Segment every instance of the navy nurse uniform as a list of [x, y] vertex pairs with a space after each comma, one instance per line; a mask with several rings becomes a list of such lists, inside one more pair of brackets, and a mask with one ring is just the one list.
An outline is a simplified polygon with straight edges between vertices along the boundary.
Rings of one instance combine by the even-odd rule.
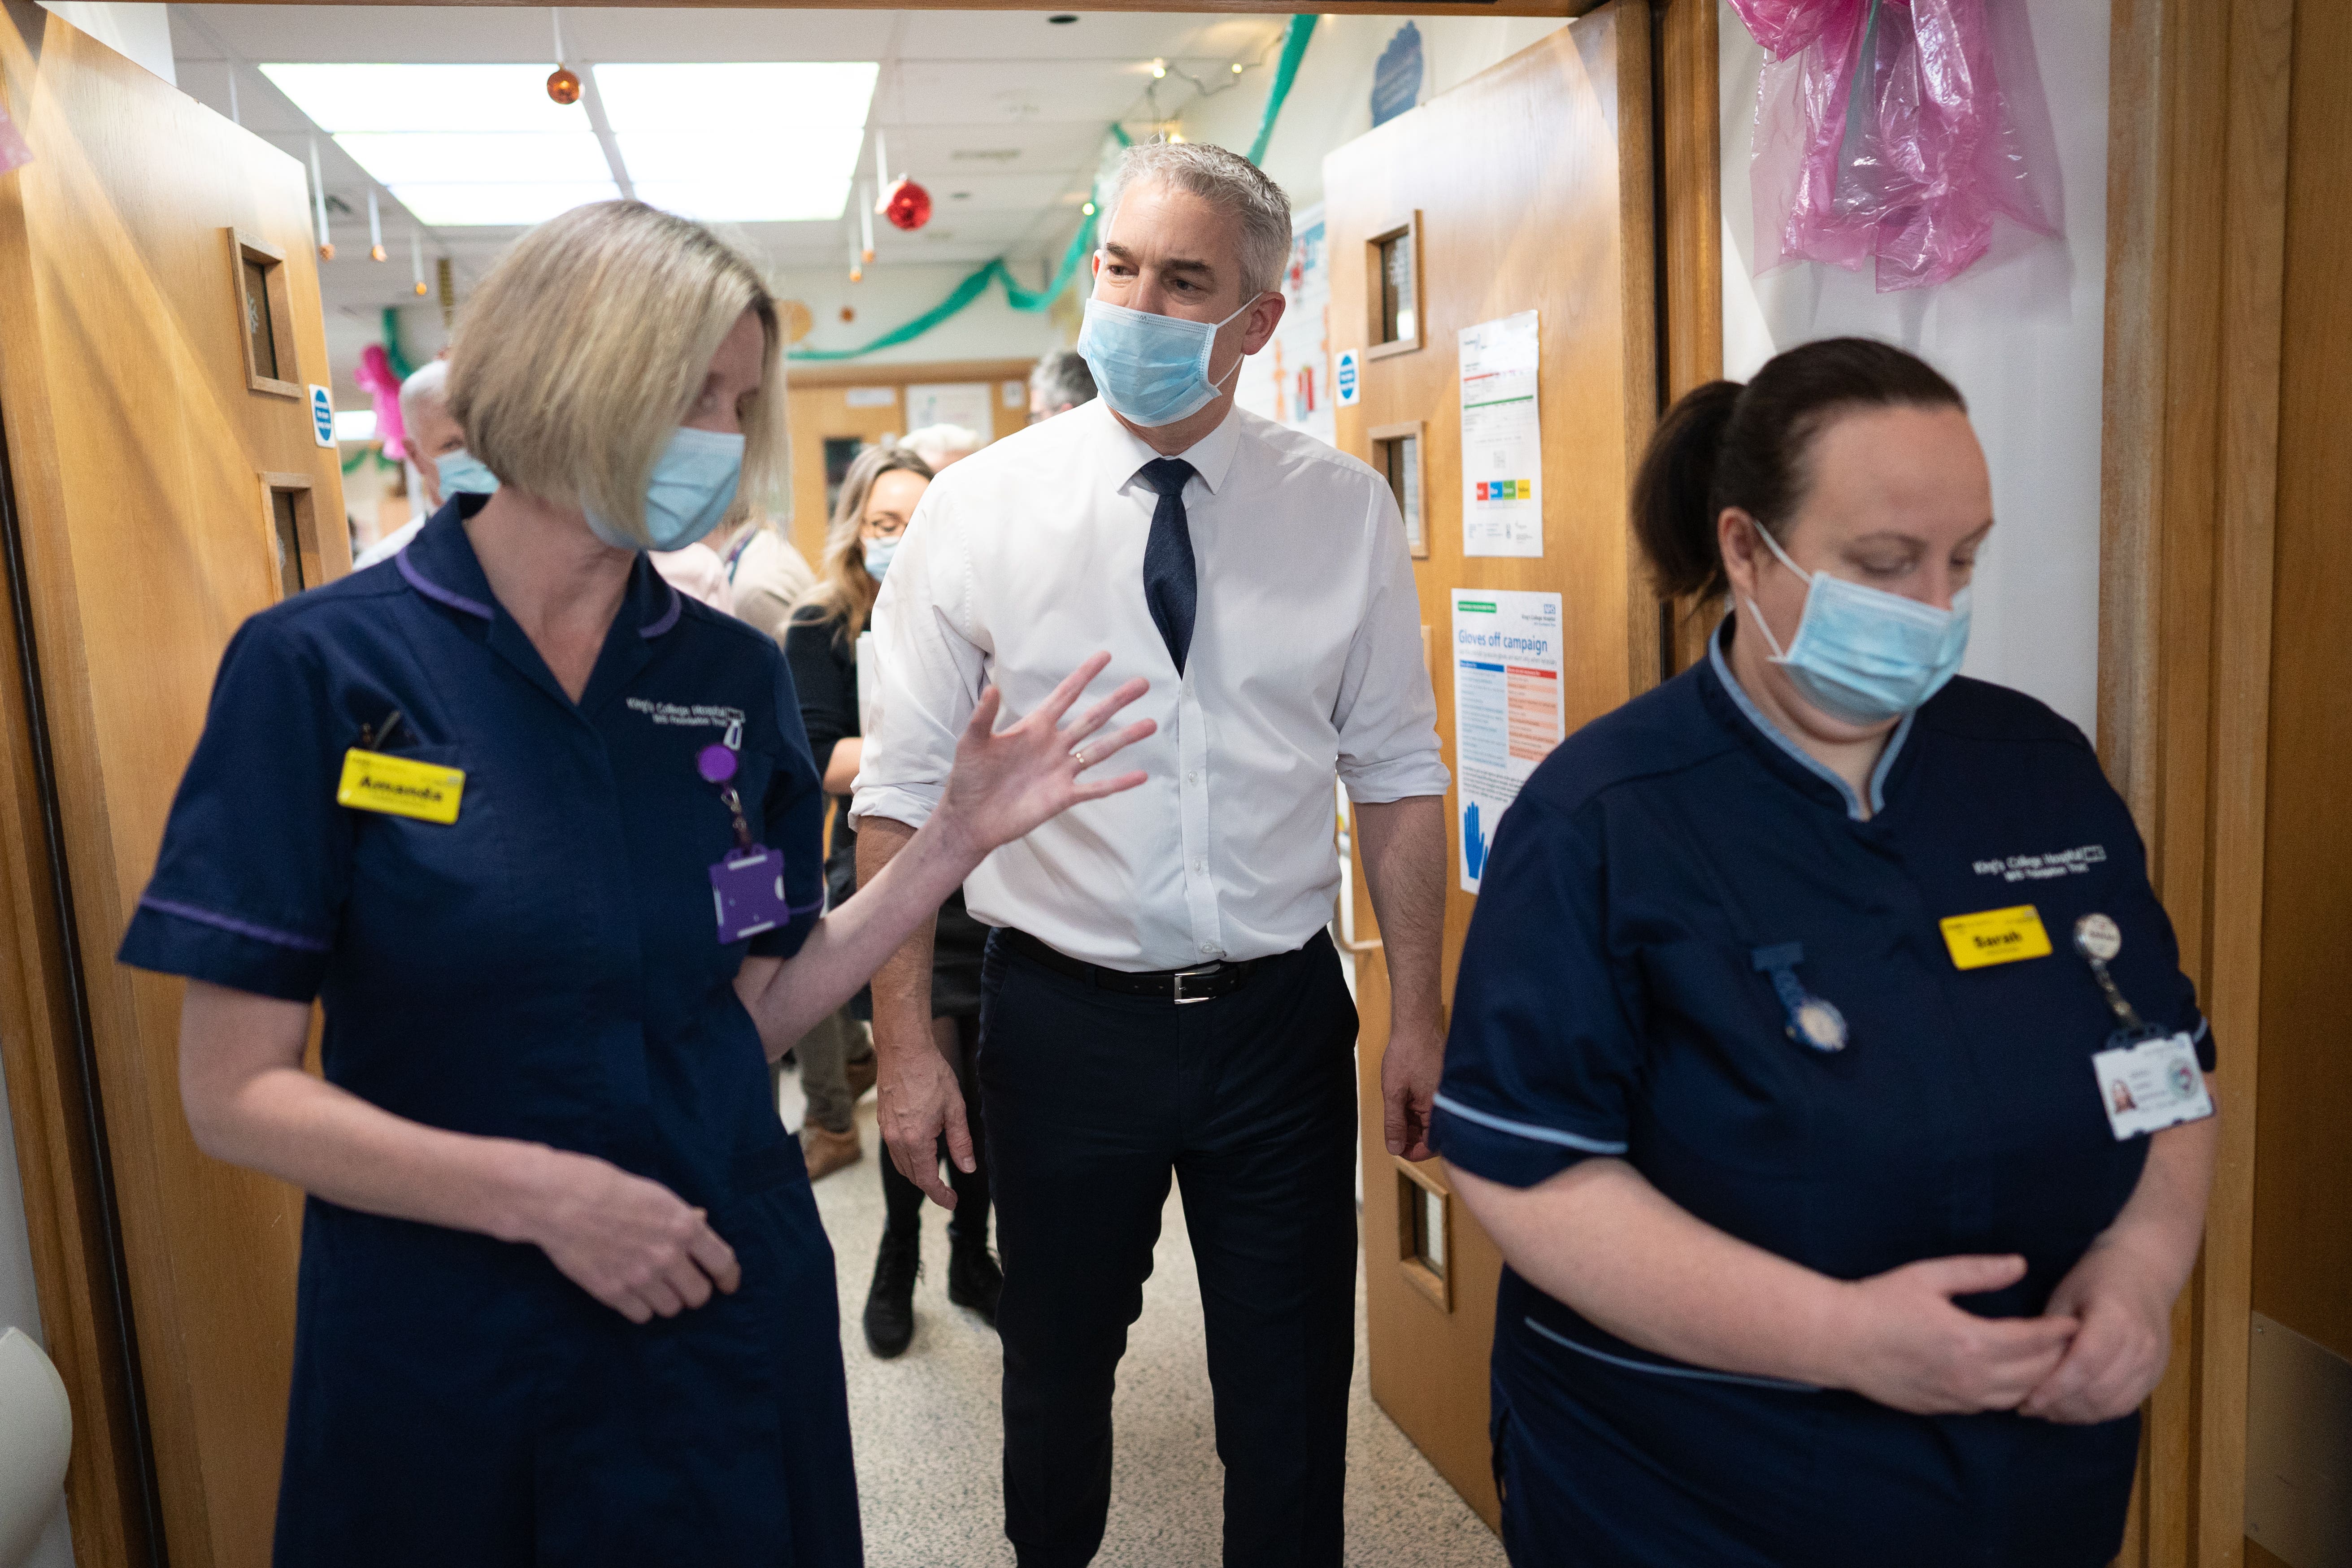
[[[782, 654], [763, 633], [679, 596], [641, 558], [582, 700], [574, 704], [491, 592], [459, 521], [487, 498], [466, 496], [440, 510], [402, 555], [253, 616], [226, 652], [203, 736], [174, 802], [156, 871], [121, 946], [122, 962], [287, 1000], [324, 1003], [324, 1076], [377, 1107], [432, 1126], [583, 1152], [663, 1184], [700, 1208], [740, 1257], [740, 1289], [639, 1327], [566, 1279], [538, 1247], [309, 1201], [303, 1226], [296, 1358], [275, 1551], [278, 1564], [852, 1565], [861, 1552], [832, 1260], [798, 1150], [771, 1102], [762, 1045], [730, 985], [746, 952], [790, 956], [819, 910], [821, 795]], [[730, 815], [694, 760], [740, 720], [740, 793], [754, 833], [784, 856], [791, 921], [748, 942], [720, 945], [709, 869], [734, 843]], [[342, 759], [367, 731], [378, 750], [465, 770], [457, 820], [447, 826], [336, 805]]]
[[[2105, 911], [2124, 932], [2114, 979], [2149, 1022], [2191, 1034], [2209, 1070], [2211, 1048], [2128, 815], [2080, 731], [2032, 698], [1995, 685], [1957, 679], [1895, 731], [1873, 781], [1868, 821], [1847, 786], [1778, 732], [1731, 679], [1723, 655], [1727, 622], [1707, 660], [1574, 734], [1538, 767], [1501, 823], [1465, 950], [1433, 1134], [1444, 1158], [1482, 1177], [1526, 1188], [1589, 1156], [1620, 1157], [1701, 1221], [1805, 1266], [1847, 1280], [1946, 1254], [2021, 1254], [2031, 1267], [2019, 1285], [1963, 1302], [1986, 1316], [2032, 1315], [2133, 1193], [2147, 1142], [2114, 1137], [2091, 1065], [2116, 1022], [2070, 937], [2078, 916]], [[2003, 1413], [1923, 1418], [1837, 1392], [1686, 1366], [1615, 1338], [1506, 1270], [1492, 1364], [1496, 1460], [1513, 1563], [1616, 1568], [1803, 1564], [1805, 1568], [2090, 1568], [2116, 1555], [2134, 1470], [2138, 1417], [2071, 1427]], [[2032, 904], [2054, 949], [2048, 956], [1959, 970], [1946, 947], [1943, 919]], [[1801, 1045], [1762, 953], [1844, 1015], [1849, 1044], [1832, 1054]]]

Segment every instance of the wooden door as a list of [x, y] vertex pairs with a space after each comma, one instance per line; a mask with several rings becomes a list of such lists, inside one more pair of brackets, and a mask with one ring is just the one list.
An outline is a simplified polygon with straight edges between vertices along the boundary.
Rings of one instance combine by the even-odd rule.
[[2340, 753], [2352, 727], [2352, 647], [2344, 635], [2352, 599], [2352, 449], [2342, 438], [2344, 390], [2352, 363], [2352, 220], [2340, 197], [2352, 173], [2352, 121], [2339, 84], [2352, 66], [2352, 8], [2305, 4], [2294, 7], [2286, 176], [2276, 515], [2270, 680], [2252, 1205], [2251, 1380], [2247, 1392], [2246, 1559], [2254, 1565], [2346, 1561], [2352, 1426], [2343, 1401], [2352, 1386], [2352, 1079], [2344, 1072], [2346, 1032], [2352, 1027], [2352, 968], [2343, 962], [2344, 934], [2352, 908], [2352, 784]]
[[[1335, 151], [1325, 162], [1333, 280], [1331, 344], [1360, 350], [1360, 399], [1338, 410], [1339, 445], [1380, 468], [1374, 437], [1421, 426], [1425, 556], [1415, 567], [1448, 763], [1454, 762], [1450, 589], [1533, 589], [1560, 594], [1565, 628], [1561, 674], [1568, 731], [1619, 706], [1659, 678], [1661, 612], [1645, 582], [1627, 525], [1631, 476], [1656, 415], [1651, 155], [1650, 16], [1644, 0], [1614, 0], [1462, 86]], [[1352, 879], [1360, 998], [1365, 1241], [1372, 1394], [1490, 1525], [1498, 1517], [1487, 1445], [1488, 1359], [1500, 1257], [1449, 1191], [1441, 1160], [1413, 1171], [1384, 1153], [1377, 1082], [1387, 1023], [1388, 991], [1360, 871]], [[1462, 544], [1460, 329], [1532, 310], [1538, 317], [1543, 554], [1537, 558], [1465, 557]], [[1382, 284], [1380, 241], [1399, 233], [1418, 237], [1417, 346], [1374, 347]], [[1448, 997], [1475, 898], [1459, 889], [1459, 830], [1449, 871], [1444, 977]], [[1431, 1228], [1440, 1228], [1442, 1260], [1428, 1257]]]
[[14, 4], [0, 17], [0, 92], [35, 161], [0, 180], [0, 406], [6, 436], [8, 562], [15, 626], [0, 661], [0, 1026], [46, 1324], [76, 1405], [76, 1451], [68, 1488], [79, 1560], [87, 1566], [167, 1557], [181, 1568], [267, 1561], [290, 1370], [300, 1194], [200, 1154], [182, 1117], [175, 1063], [181, 984], [117, 967], [111, 954], [152, 868], [173, 792], [198, 735], [220, 652], [242, 619], [293, 589], [349, 570], [337, 451], [314, 440], [307, 388], [330, 381], [302, 168], [48, 12]]

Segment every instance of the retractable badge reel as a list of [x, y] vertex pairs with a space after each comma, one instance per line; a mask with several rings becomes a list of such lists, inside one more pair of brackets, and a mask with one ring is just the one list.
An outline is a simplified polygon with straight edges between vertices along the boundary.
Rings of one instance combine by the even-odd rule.
[[1820, 1053], [1830, 1054], [1843, 1051], [1849, 1043], [1849, 1028], [1841, 1010], [1829, 1001], [1807, 990], [1795, 974], [1796, 966], [1803, 962], [1803, 944], [1792, 942], [1757, 948], [1750, 953], [1755, 971], [1769, 974], [1787, 1017], [1785, 1032], [1790, 1038]]
[[2106, 965], [2119, 954], [2123, 938], [2116, 921], [2095, 911], [2080, 918], [2074, 928], [2074, 949], [2089, 965], [2119, 1026], [2092, 1060], [2103, 1106], [2117, 1142], [2214, 1114], [2190, 1035], [2167, 1031], [2147, 1024], [2118, 989]]
[[731, 816], [735, 845], [733, 851], [709, 868], [717, 916], [718, 940], [722, 945], [740, 942], [785, 923], [792, 914], [783, 888], [783, 856], [753, 840], [734, 781], [739, 770], [741, 721], [731, 721], [723, 741], [702, 748], [696, 757], [699, 776], [715, 787]]

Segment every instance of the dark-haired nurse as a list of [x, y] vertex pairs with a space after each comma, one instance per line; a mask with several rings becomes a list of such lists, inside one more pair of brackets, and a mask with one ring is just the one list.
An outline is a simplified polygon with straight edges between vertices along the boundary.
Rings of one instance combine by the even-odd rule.
[[1664, 421], [1636, 487], [1637, 525], [1665, 591], [1730, 595], [1731, 609], [1696, 667], [1572, 736], [1537, 771], [1501, 824], [1462, 963], [1433, 1137], [1467, 1205], [1505, 1253], [1493, 1373], [1496, 1460], [1512, 1562], [1608, 1568], [1803, 1564], [1807, 1568], [2093, 1568], [2116, 1554], [2137, 1455], [2137, 1409], [2166, 1365], [2169, 1311], [2197, 1253], [2215, 1150], [2210, 1043], [2130, 819], [2080, 731], [2035, 700], [1955, 674], [1967, 638], [1969, 575], [1993, 521], [1986, 467], [1958, 394], [1927, 364], [1885, 345], [1842, 339], [1785, 353], [1744, 388], [1722, 382], [1690, 394]]

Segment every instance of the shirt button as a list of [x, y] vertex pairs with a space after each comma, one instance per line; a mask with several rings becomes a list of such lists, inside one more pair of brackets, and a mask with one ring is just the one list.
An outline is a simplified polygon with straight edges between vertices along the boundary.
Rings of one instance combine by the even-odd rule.
[[1196, 771], [1186, 773], [1186, 781], [1188, 784], [1197, 784], [1199, 781], [1199, 776]]
[[1205, 859], [1199, 859], [1194, 862], [1193, 869], [1197, 873], [1205, 874], [1207, 869]]
[[1200, 952], [1205, 956], [1218, 956], [1221, 951], [1213, 944], [1204, 943], [1200, 946]]

